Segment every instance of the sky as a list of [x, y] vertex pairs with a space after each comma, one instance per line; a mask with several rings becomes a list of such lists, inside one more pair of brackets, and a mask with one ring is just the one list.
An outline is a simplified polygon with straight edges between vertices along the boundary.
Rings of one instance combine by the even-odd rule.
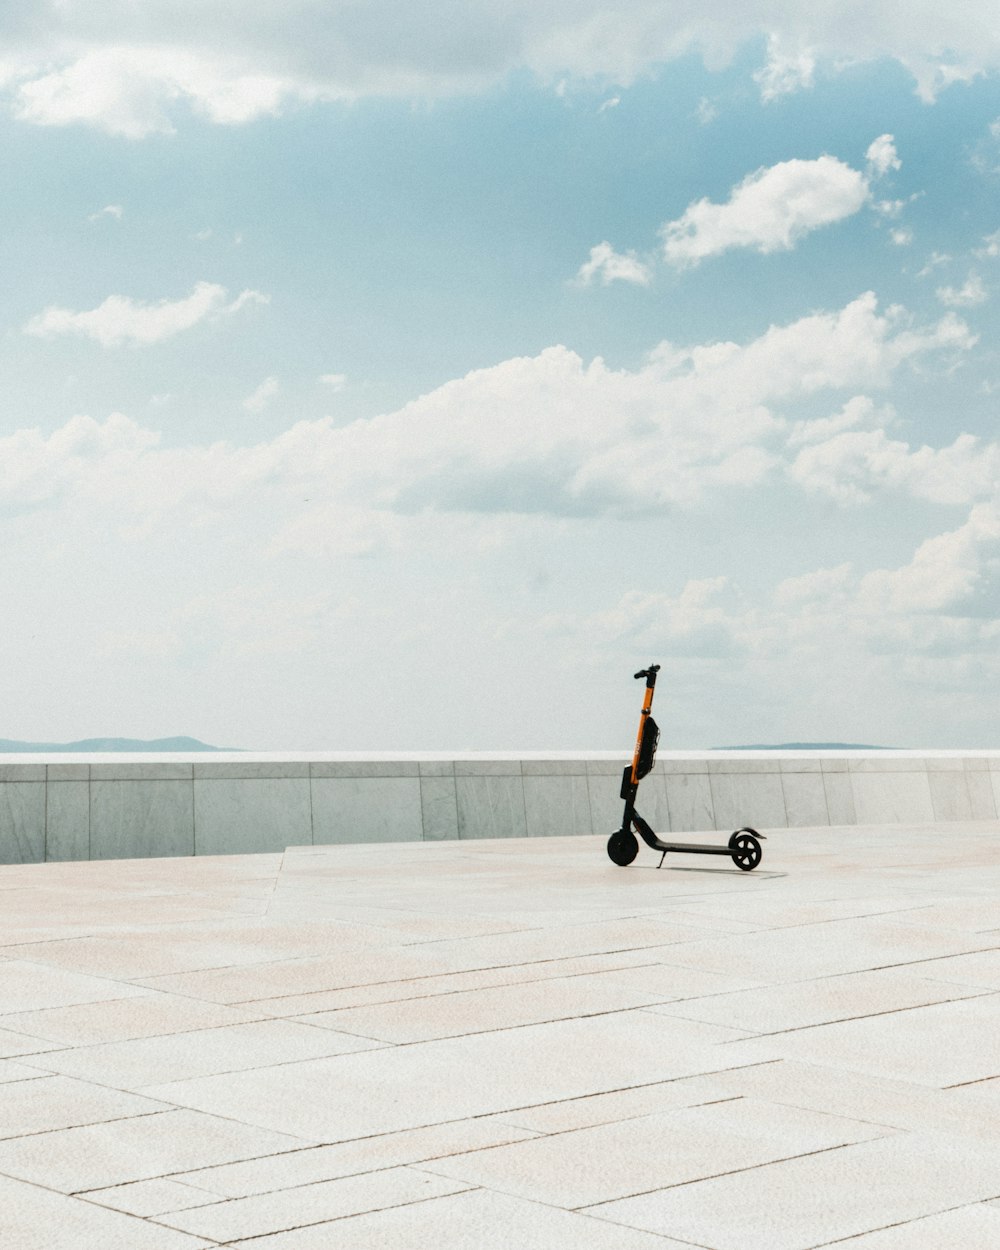
[[859, 7], [840, 0], [480, 0], [476, 3], [320, 0], [24, 0], [0, 13], [0, 353], [0, 736], [28, 740], [185, 735], [255, 751], [630, 750], [641, 694], [632, 672], [661, 663], [655, 710], [665, 749], [833, 740], [916, 748], [1000, 748], [1000, 11], [978, 0]]

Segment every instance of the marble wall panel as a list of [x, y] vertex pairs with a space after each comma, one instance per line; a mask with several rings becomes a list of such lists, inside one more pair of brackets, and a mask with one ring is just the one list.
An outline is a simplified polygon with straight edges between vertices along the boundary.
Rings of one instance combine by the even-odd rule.
[[15, 782], [46, 781], [45, 764], [0, 763], [0, 782]]
[[857, 820], [861, 824], [906, 823], [932, 822], [934, 817], [928, 773], [908, 771], [865, 772], [851, 771], [851, 777]]
[[521, 777], [521, 761], [517, 759], [485, 760], [455, 760], [454, 765], [456, 777], [507, 776]]
[[456, 767], [456, 791], [459, 838], [474, 838], [527, 837], [522, 780], [520, 776], [498, 775], [475, 776], [459, 775]]
[[344, 778], [416, 777], [420, 775], [421, 767], [418, 761], [393, 761], [379, 760], [365, 761], [314, 761], [309, 766], [311, 776], [315, 778]]
[[849, 758], [849, 771], [855, 773], [926, 772], [926, 763], [925, 758], [907, 755], [895, 755], [888, 751], [872, 753], [871, 755]]
[[589, 775], [587, 781], [589, 802], [593, 832], [608, 835], [620, 827], [623, 811], [623, 801], [620, 797], [620, 778], [621, 768], [617, 775], [603, 774]]
[[90, 767], [89, 763], [71, 762], [60, 762], [46, 765], [46, 780], [51, 781], [89, 781], [90, 773]]
[[307, 778], [310, 772], [310, 764], [305, 761], [263, 760], [228, 761], [196, 762], [193, 766], [195, 779], [251, 779]]
[[458, 839], [458, 818], [455, 776], [430, 776], [420, 777], [420, 793], [423, 840]]
[[989, 774], [993, 790], [994, 804], [997, 812], [1000, 814], [1000, 771], [991, 770]]
[[90, 826], [89, 781], [50, 781], [46, 788], [46, 825], [45, 858], [50, 861], [66, 861], [87, 860], [90, 856]]
[[[658, 754], [655, 766], [658, 772], [665, 774], [707, 774], [709, 770], [709, 762], [707, 758], [682, 759], [667, 757], [662, 752]], [[619, 774], [624, 765], [618, 767]]]
[[808, 772], [817, 773], [822, 772], [823, 760], [819, 757], [800, 752], [790, 754], [775, 761], [782, 773], [795, 773]]
[[579, 775], [524, 776], [523, 782], [525, 821], [528, 836], [564, 836], [592, 833], [592, 827], [587, 778]]
[[194, 855], [194, 801], [192, 780], [92, 780], [90, 784], [90, 858], [95, 859], [115, 859]]
[[934, 817], [935, 820], [972, 820], [972, 806], [965, 771], [938, 771], [934, 770], [927, 773]]
[[45, 858], [45, 780], [33, 781], [0, 781], [0, 863], [9, 864], [42, 862]]
[[802, 827], [826, 825], [830, 823], [823, 775], [817, 772], [782, 772], [781, 779], [788, 827]]
[[421, 760], [419, 764], [419, 776], [424, 777], [455, 777], [455, 763], [451, 760]]
[[775, 758], [758, 758], [736, 758], [710, 759], [708, 763], [708, 773], [737, 774], [768, 774], [780, 772], [780, 761]]
[[194, 779], [195, 853], [199, 855], [246, 854], [283, 851], [286, 847], [312, 844], [309, 778], [289, 778], [199, 779]]
[[90, 779], [139, 781], [144, 780], [191, 780], [194, 774], [194, 765], [189, 762], [132, 762], [112, 762], [90, 764]]
[[847, 770], [826, 772], [825, 769], [822, 775], [830, 826], [855, 825], [857, 820], [851, 777]]
[[688, 832], [712, 830], [716, 828], [710, 781], [707, 772], [668, 773], [664, 778], [666, 796], [669, 814], [669, 830], [674, 834]]
[[[623, 755], [621, 759], [589, 759], [585, 761], [587, 775], [596, 777], [609, 776], [616, 776], [620, 778], [625, 765], [631, 763], [631, 755]], [[668, 766], [670, 762], [664, 762], [664, 767]]]
[[735, 829], [746, 825], [761, 829], [786, 827], [787, 822], [780, 776], [776, 771], [769, 774], [742, 773], [738, 774], [710, 773], [712, 798], [717, 829]]
[[[671, 825], [671, 815], [667, 795], [666, 778], [656, 766], [653, 772], [640, 781], [636, 803], [636, 810], [655, 832], [669, 832]], [[619, 798], [619, 825], [623, 804]], [[620, 779], [615, 791], [620, 792]]]
[[521, 765], [522, 776], [586, 776], [586, 765], [583, 761], [575, 760], [522, 760]]
[[997, 818], [998, 810], [994, 800], [993, 789], [988, 769], [980, 771], [970, 771], [966, 773], [966, 783], [968, 788], [973, 820], [991, 820]]
[[418, 777], [314, 778], [312, 784], [313, 844], [359, 843], [418, 841], [422, 838], [421, 782]]

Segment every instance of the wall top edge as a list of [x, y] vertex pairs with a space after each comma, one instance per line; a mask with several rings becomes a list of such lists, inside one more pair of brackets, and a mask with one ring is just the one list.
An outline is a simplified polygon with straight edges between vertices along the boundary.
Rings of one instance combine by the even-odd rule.
[[[615, 751], [437, 751], [415, 752], [255, 752], [118, 753], [110, 752], [80, 753], [60, 752], [38, 753], [0, 753], [0, 764], [147, 764], [155, 762], [192, 764], [312, 763], [499, 761], [628, 761], [632, 751], [627, 748]], [[711, 760], [906, 759], [932, 759], [1000, 758], [1000, 749], [927, 749], [865, 751], [861, 750], [808, 750], [796, 751], [762, 750], [727, 751], [721, 750], [658, 750], [657, 760]]]

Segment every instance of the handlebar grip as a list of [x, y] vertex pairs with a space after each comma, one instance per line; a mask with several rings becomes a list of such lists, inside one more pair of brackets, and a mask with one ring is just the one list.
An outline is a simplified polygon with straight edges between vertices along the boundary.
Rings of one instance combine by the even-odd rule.
[[655, 681], [655, 674], [660, 671], [660, 664], [651, 664], [646, 670], [642, 670], [634, 674], [634, 679], [648, 678], [653, 677]]

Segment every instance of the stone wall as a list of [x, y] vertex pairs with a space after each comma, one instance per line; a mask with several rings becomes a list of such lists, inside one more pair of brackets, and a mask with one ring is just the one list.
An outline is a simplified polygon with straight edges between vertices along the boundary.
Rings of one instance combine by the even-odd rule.
[[[619, 783], [626, 758], [617, 752], [580, 753], [413, 754], [393, 756], [213, 754], [209, 756], [9, 755], [0, 760], [0, 863], [270, 852], [300, 845], [611, 833], [620, 823]], [[653, 772], [640, 785], [638, 809], [658, 832], [730, 831], [745, 824], [761, 829], [831, 825], [917, 823], [996, 819], [1000, 806], [1000, 752], [660, 752]]]

